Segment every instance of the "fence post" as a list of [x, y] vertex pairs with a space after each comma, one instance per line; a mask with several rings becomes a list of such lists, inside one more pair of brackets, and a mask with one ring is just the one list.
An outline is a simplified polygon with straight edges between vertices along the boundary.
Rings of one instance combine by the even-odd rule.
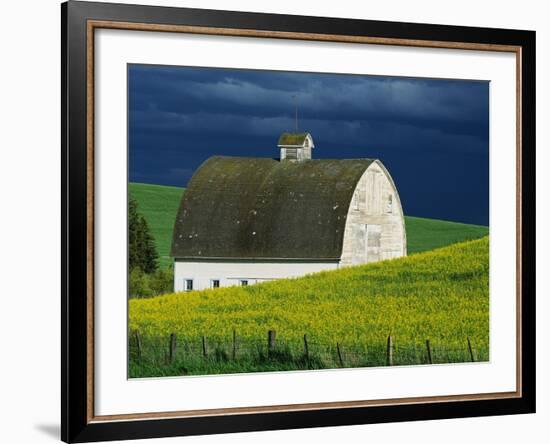
[[344, 367], [344, 364], [341, 352], [338, 341], [336, 344], [338, 357], [339, 361], [341, 367]]
[[141, 359], [142, 353], [142, 347], [141, 338], [139, 332], [140, 331], [135, 331], [135, 337], [137, 349], [137, 355], [138, 359]]
[[392, 337], [393, 336], [389, 335], [387, 341], [387, 364], [388, 366], [392, 366], [393, 364], [393, 352]]
[[304, 351], [306, 359], [307, 360], [309, 361], [309, 351], [307, 338], [307, 334], [304, 334], [303, 338], [304, 342]]
[[203, 357], [206, 357], [207, 355], [207, 346], [206, 337], [204, 336], [202, 336], [202, 351]]
[[427, 353], [428, 357], [428, 363], [431, 364], [433, 363], [432, 358], [432, 356], [430, 344], [429, 338], [428, 340], [426, 340]]
[[275, 347], [275, 343], [276, 333], [274, 330], [269, 330], [268, 333], [268, 356], [271, 354]]
[[468, 336], [467, 340], [469, 352], [471, 360], [471, 362], [475, 362], [473, 351], [470, 339]]
[[236, 358], [236, 332], [234, 328], [233, 330], [232, 347], [232, 359], [235, 360]]
[[171, 333], [170, 335], [169, 348], [169, 362], [172, 363], [175, 357], [176, 347], [176, 335], [175, 333]]

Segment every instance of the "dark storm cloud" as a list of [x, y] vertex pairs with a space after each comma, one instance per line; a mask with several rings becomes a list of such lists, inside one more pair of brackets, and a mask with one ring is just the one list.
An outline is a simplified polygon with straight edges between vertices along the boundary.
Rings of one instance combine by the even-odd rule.
[[226, 113], [248, 117], [288, 118], [294, 106], [294, 95], [299, 104], [300, 112], [307, 118], [337, 121], [401, 121], [405, 119], [416, 125], [433, 126], [437, 124], [447, 125], [454, 132], [485, 130], [487, 124], [485, 103], [477, 97], [486, 90], [486, 83], [464, 82], [372, 77], [344, 75], [294, 73], [204, 69], [188, 68], [178, 76], [174, 69], [157, 68], [155, 72], [147, 75], [151, 68], [136, 68], [135, 79], [131, 89], [135, 94], [134, 109], [147, 112], [154, 111], [187, 116], [200, 113]]
[[281, 132], [295, 129], [294, 104], [298, 103], [299, 129], [311, 132], [316, 144], [314, 155], [319, 158], [378, 157], [389, 167], [398, 185], [406, 213], [487, 224], [488, 217], [488, 83], [482, 82], [263, 71], [145, 66], [133, 65], [129, 69], [130, 180], [184, 186], [200, 163], [213, 154], [277, 157], [276, 141]]

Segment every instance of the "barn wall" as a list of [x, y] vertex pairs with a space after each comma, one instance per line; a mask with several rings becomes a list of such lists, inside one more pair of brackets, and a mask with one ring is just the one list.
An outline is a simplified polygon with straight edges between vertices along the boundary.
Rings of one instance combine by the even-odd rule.
[[[290, 160], [299, 161], [308, 160], [312, 158], [312, 151], [310, 147], [303, 148], [300, 147], [296, 148], [280, 148], [280, 159], [283, 160], [287, 159]], [[292, 152], [296, 152], [295, 157], [288, 156], [289, 151]]]
[[231, 261], [214, 260], [210, 261], [203, 260], [199, 261], [176, 259], [174, 266], [174, 291], [184, 291], [184, 280], [193, 279], [193, 290], [200, 290], [210, 288], [212, 279], [219, 279], [221, 287], [239, 285], [241, 280], [247, 280], [249, 285], [276, 279], [302, 276], [306, 274], [327, 270], [338, 269], [338, 260], [323, 262], [306, 262], [296, 261], [260, 262], [231, 260]]
[[365, 172], [357, 184], [356, 190], [348, 211], [344, 235], [341, 265], [355, 265], [398, 257], [406, 255], [406, 239], [403, 212], [397, 191], [388, 173], [378, 162], [374, 162]]

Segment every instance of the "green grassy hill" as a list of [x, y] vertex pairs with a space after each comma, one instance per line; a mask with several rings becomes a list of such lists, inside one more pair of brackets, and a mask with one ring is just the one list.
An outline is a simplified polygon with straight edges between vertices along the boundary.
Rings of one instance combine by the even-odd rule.
[[168, 267], [172, 262], [169, 256], [172, 238], [172, 233], [177, 211], [178, 210], [181, 198], [184, 192], [184, 188], [173, 187], [138, 183], [129, 183], [129, 192], [136, 200], [138, 204], [138, 210], [146, 219], [149, 225], [156, 244], [159, 255], [159, 262], [161, 267]]
[[[354, 367], [386, 365], [386, 340], [391, 333], [394, 346], [394, 365], [427, 363], [426, 340], [430, 340], [433, 363], [468, 362], [471, 358], [467, 343], [471, 341], [476, 361], [487, 360], [489, 347], [489, 238], [483, 238], [388, 261], [318, 273], [300, 278], [279, 280], [246, 287], [230, 287], [161, 296], [147, 299], [130, 299], [129, 304], [129, 326], [132, 333], [139, 332], [142, 346], [141, 358], [136, 358], [135, 349], [129, 364], [131, 377], [191, 374], [225, 373], [316, 368]], [[177, 355], [171, 364], [165, 363], [168, 337], [175, 332], [178, 342]], [[271, 354], [266, 352], [265, 338], [269, 329], [276, 330], [278, 349]], [[209, 345], [206, 358], [201, 350], [201, 337]], [[308, 338], [308, 356], [304, 350], [304, 333]], [[233, 357], [233, 333], [237, 338], [236, 353]]]
[[489, 228], [485, 226], [446, 221], [409, 216], [405, 216], [408, 254], [412, 254], [430, 250], [463, 241], [478, 239], [489, 234]]
[[[184, 192], [183, 188], [136, 183], [129, 183], [129, 192], [137, 200], [139, 210], [147, 220], [151, 228], [152, 233], [155, 238], [159, 254], [161, 267], [169, 266], [171, 262], [169, 255], [174, 222], [181, 198]], [[415, 217], [405, 216], [407, 236], [408, 253], [411, 254], [434, 249], [458, 242], [480, 238], [488, 234], [488, 227]]]

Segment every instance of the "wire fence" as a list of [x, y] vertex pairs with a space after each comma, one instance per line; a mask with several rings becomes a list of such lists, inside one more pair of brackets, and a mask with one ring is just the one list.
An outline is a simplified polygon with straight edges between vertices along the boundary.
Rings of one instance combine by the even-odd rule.
[[279, 364], [297, 368], [312, 369], [434, 364], [488, 361], [488, 350], [484, 348], [477, 349], [469, 338], [464, 338], [462, 347], [447, 347], [429, 340], [416, 344], [401, 344], [395, 341], [391, 335], [377, 343], [360, 345], [342, 342], [328, 343], [319, 342], [306, 333], [301, 339], [278, 338], [275, 331], [269, 329], [264, 338], [241, 338], [234, 332], [230, 339], [209, 338], [205, 336], [194, 338], [178, 338], [175, 333], [165, 337], [146, 337], [135, 331], [129, 334], [129, 356], [131, 364], [162, 368], [177, 364], [185, 368], [207, 363], [254, 362], [260, 364]]

